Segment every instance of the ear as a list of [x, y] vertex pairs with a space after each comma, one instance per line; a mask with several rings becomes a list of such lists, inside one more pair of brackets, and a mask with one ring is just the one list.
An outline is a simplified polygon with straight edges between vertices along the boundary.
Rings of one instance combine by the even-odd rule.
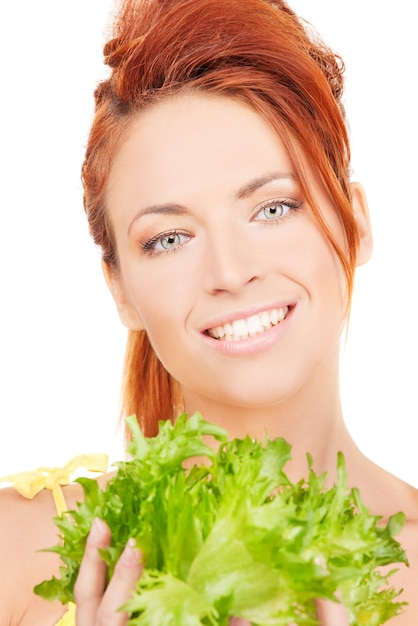
[[357, 266], [365, 264], [371, 257], [373, 249], [373, 239], [369, 211], [366, 195], [364, 189], [361, 184], [357, 182], [350, 183], [351, 195], [351, 200], [353, 212], [358, 229], [359, 235], [359, 244], [357, 254]]
[[125, 293], [124, 287], [120, 277], [103, 259], [102, 262], [102, 268], [107, 285], [111, 293], [116, 305], [121, 322], [126, 327], [131, 330], [143, 330], [144, 328], [142, 321], [137, 312], [130, 302]]

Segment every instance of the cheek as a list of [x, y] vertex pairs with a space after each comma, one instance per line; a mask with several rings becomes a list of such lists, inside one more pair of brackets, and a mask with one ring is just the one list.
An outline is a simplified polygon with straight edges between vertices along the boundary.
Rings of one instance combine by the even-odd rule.
[[314, 222], [308, 220], [304, 221], [300, 220], [298, 224], [295, 223], [295, 228], [286, 232], [286, 236], [280, 238], [280, 244], [274, 248], [274, 243], [267, 253], [273, 260], [275, 269], [297, 283], [315, 299], [324, 298], [324, 292], [331, 294], [331, 292], [343, 302], [346, 290], [345, 275], [340, 261], [330, 242]]
[[142, 322], [143, 326], [158, 357], [164, 362], [165, 355], [175, 352], [179, 353], [179, 348], [184, 342], [184, 331], [193, 302], [194, 289], [191, 278], [183, 267], [183, 271], [172, 271], [169, 266], [160, 270], [155, 263], [136, 263], [124, 268], [125, 281], [129, 300]]
[[125, 254], [125, 258], [120, 261], [122, 275], [127, 297], [143, 320], [144, 324], [153, 325], [160, 319], [166, 318], [170, 319], [175, 312], [187, 298], [187, 294], [190, 289], [190, 278], [187, 267], [175, 260], [175, 253], [170, 253], [166, 259], [140, 259], [135, 253]]
[[160, 292], [156, 298], [155, 293], [156, 289], [154, 289], [151, 304], [146, 302], [137, 307], [141, 312], [141, 317], [144, 329], [147, 334], [154, 352], [167, 370], [171, 372], [173, 358], [177, 361], [184, 351], [185, 337], [183, 330], [184, 326], [184, 315], [179, 306], [173, 305], [173, 301], [166, 292], [162, 297]]

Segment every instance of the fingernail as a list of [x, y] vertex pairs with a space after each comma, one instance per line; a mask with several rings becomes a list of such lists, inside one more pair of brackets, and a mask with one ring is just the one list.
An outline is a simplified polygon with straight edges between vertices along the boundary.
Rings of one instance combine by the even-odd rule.
[[140, 558], [140, 553], [136, 546], [136, 540], [132, 538], [128, 540], [121, 557], [125, 565], [129, 566], [138, 565]]
[[89, 544], [94, 545], [98, 544], [105, 535], [105, 525], [103, 521], [99, 518], [95, 518], [91, 527], [87, 540]]

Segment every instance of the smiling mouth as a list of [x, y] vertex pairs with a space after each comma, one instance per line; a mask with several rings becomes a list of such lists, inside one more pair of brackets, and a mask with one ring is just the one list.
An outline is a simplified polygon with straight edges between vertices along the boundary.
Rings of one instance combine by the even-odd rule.
[[237, 341], [261, 334], [282, 322], [287, 316], [290, 310], [288, 306], [276, 308], [256, 314], [252, 315], [247, 318], [239, 319], [223, 325], [208, 329], [206, 332], [212, 338], [223, 341]]

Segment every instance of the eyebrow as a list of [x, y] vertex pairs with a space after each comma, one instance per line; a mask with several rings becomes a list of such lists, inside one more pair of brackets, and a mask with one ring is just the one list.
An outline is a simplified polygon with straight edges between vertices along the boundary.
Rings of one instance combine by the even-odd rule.
[[[293, 182], [297, 179], [293, 173], [272, 172], [255, 178], [246, 183], [235, 192], [235, 197], [240, 200], [250, 197], [255, 191], [272, 182], [284, 180]], [[159, 204], [152, 205], [139, 210], [130, 222], [127, 233], [129, 234], [132, 227], [135, 222], [144, 215], [151, 214], [180, 215], [190, 215], [189, 209], [183, 205], [174, 203]]]
[[137, 220], [145, 215], [150, 214], [156, 214], [179, 215], [187, 215], [191, 213], [185, 206], [171, 203], [167, 203], [163, 204], [152, 205], [145, 208], [139, 210], [135, 215], [131, 221], [128, 227], [127, 233], [129, 234], [131, 229], [133, 225]]
[[256, 191], [262, 187], [272, 182], [283, 180], [287, 180], [295, 183], [296, 178], [294, 174], [290, 173], [273, 172], [253, 179], [247, 183], [237, 190], [236, 195], [237, 199], [244, 199], [252, 195]]

